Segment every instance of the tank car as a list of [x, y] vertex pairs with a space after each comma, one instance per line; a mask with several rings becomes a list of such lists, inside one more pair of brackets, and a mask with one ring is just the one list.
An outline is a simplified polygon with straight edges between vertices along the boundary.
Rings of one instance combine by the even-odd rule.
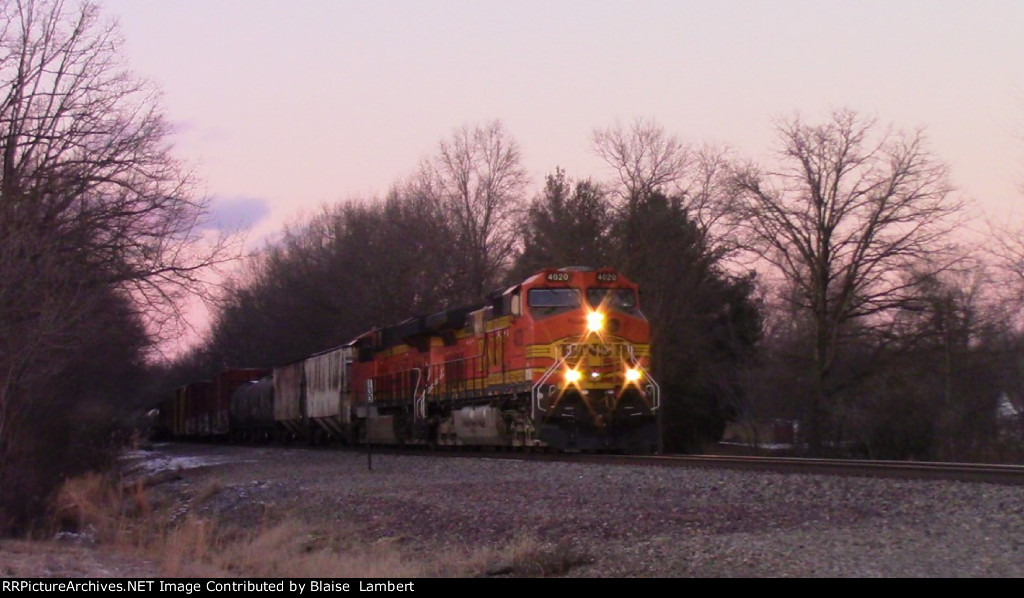
[[250, 383], [255, 382], [270, 372], [264, 368], [230, 368], [222, 371], [213, 379], [208, 400], [207, 416], [209, 429], [208, 436], [220, 438], [225, 438], [230, 435], [234, 424], [231, 419], [231, 399], [237, 389]]
[[273, 379], [271, 375], [267, 375], [257, 380], [252, 380], [238, 386], [230, 396], [230, 420], [231, 440], [239, 442], [251, 442], [264, 443], [275, 439], [277, 427], [274, 418], [274, 404]]

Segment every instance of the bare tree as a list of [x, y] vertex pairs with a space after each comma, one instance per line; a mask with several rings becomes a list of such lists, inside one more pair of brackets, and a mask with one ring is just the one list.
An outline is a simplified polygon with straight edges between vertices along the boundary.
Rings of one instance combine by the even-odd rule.
[[733, 159], [731, 150], [706, 144], [698, 148], [686, 143], [677, 136], [669, 133], [660, 124], [648, 119], [636, 119], [627, 130], [622, 125], [595, 130], [592, 141], [595, 153], [615, 171], [617, 180], [609, 187], [616, 189], [621, 202], [618, 208], [627, 214], [638, 211], [639, 204], [656, 192], [677, 198], [687, 212], [687, 218], [696, 225], [708, 250], [723, 258], [736, 250], [733, 231], [734, 224], [726, 216], [729, 210]]
[[622, 125], [594, 130], [593, 143], [595, 153], [616, 171], [622, 197], [629, 205], [656, 191], [668, 194], [675, 190], [668, 188], [682, 179], [691, 159], [692, 150], [677, 137], [666, 132], [662, 126], [649, 119], [636, 119], [627, 130]]
[[449, 138], [441, 141], [436, 155], [422, 163], [419, 175], [413, 181], [411, 191], [442, 206], [450, 223], [454, 253], [461, 258], [462, 264], [456, 266], [465, 281], [462, 300], [476, 301], [495, 288], [514, 255], [518, 241], [516, 226], [517, 218], [523, 207], [523, 193], [529, 179], [521, 163], [521, 155], [518, 144], [507, 132], [500, 121], [493, 121], [485, 125], [463, 126], [455, 130]]
[[703, 145], [692, 154], [692, 166], [680, 184], [680, 193], [688, 215], [698, 228], [709, 252], [724, 259], [732, 258], [736, 253], [738, 247], [735, 221], [729, 218], [731, 207], [732, 182], [731, 178], [735, 160], [730, 149], [708, 145]]
[[195, 198], [193, 178], [171, 154], [171, 127], [162, 114], [157, 90], [125, 69], [119, 50], [122, 43], [115, 24], [102, 22], [98, 7], [90, 0], [71, 10], [60, 0], [20, 0], [0, 5], [7, 24], [0, 39], [0, 136], [3, 146], [1, 191], [5, 218], [71, 251], [86, 255], [104, 274], [104, 281], [130, 292], [145, 305], [149, 318], [170, 314], [183, 296], [202, 289], [199, 272], [230, 256], [224, 252], [227, 238], [201, 243], [202, 226], [208, 213], [208, 200]]
[[993, 271], [997, 279], [996, 292], [1006, 315], [1004, 337], [1001, 343], [1005, 364], [1002, 379], [1005, 400], [1011, 407], [1003, 417], [1016, 417], [1016, 430], [1007, 439], [1024, 447], [1024, 368], [1024, 286], [1024, 228], [1019, 221], [1000, 222], [989, 222], [983, 245], [979, 249], [979, 253], [987, 255], [994, 267]]
[[779, 168], [765, 171], [753, 166], [737, 168], [733, 177], [735, 195], [734, 214], [751, 247], [791, 288], [790, 300], [810, 321], [813, 337], [814, 386], [808, 416], [813, 442], [824, 417], [823, 411], [832, 392], [829, 377], [844, 330], [855, 321], [862, 326], [905, 303], [914, 291], [914, 279], [903, 275], [914, 269], [923, 274], [941, 272], [956, 258], [945, 254], [963, 206], [951, 196], [946, 167], [927, 152], [923, 133], [903, 134], [888, 130], [879, 132], [875, 121], [843, 109], [822, 125], [807, 125], [797, 117], [779, 122]]
[[17, 449], [10, 431], [26, 423], [11, 418], [30, 411], [26, 406], [52, 399], [52, 386], [32, 384], [43, 375], [68, 374], [69, 363], [85, 363], [80, 359], [60, 360], [93, 345], [85, 334], [118, 334], [86, 325], [90, 319], [136, 331], [143, 320], [152, 332], [178, 314], [182, 299], [203, 287], [201, 273], [226, 258], [226, 239], [205, 240], [200, 230], [208, 205], [193, 196], [193, 178], [171, 154], [170, 127], [162, 115], [156, 90], [127, 71], [119, 53], [121, 42], [115, 24], [102, 22], [97, 4], [87, 0], [73, 7], [60, 0], [0, 0], [0, 223], [3, 278], [0, 329], [6, 334], [0, 361], [0, 470], [7, 471], [7, 458]]
[[665, 446], [678, 450], [696, 450], [704, 440], [720, 438], [726, 421], [742, 401], [738, 391], [739, 370], [748, 359], [759, 337], [760, 315], [752, 297], [753, 277], [732, 277], [725, 271], [723, 259], [733, 248], [723, 217], [731, 196], [731, 158], [728, 151], [708, 146], [694, 148], [652, 120], [636, 119], [629, 128], [618, 126], [595, 131], [593, 138], [594, 151], [615, 171], [618, 180], [611, 184], [619, 196], [611, 228], [613, 262], [641, 285], [644, 311], [651, 321], [656, 371], [667, 397], [662, 423]]
[[[979, 252], [988, 256], [1003, 284], [1001, 286], [1002, 298], [1016, 310], [1024, 301], [1024, 227], [1017, 223], [1009, 222], [997, 223], [989, 222], [988, 227], [988, 233], [984, 239], [984, 244], [979, 248]], [[1024, 323], [1019, 321], [1014, 323], [1019, 326]]]
[[28, 402], [20, 399], [28, 389], [45, 385], [48, 379], [60, 373], [61, 366], [49, 357], [56, 351], [67, 350], [75, 342], [72, 332], [90, 313], [99, 297], [77, 281], [75, 270], [60, 262], [56, 255], [41, 248], [39, 239], [22, 231], [5, 227], [0, 244], [0, 368], [0, 472], [3, 472], [7, 449], [17, 444], [18, 435], [31, 434], [22, 424], [29, 407]]

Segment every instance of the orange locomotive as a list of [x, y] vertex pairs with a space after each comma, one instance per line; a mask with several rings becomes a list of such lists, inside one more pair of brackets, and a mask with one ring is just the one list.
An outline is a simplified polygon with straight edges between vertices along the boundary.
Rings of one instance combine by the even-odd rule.
[[659, 387], [649, 373], [650, 329], [639, 305], [637, 286], [612, 269], [569, 268], [545, 269], [496, 296], [484, 307], [454, 309], [369, 331], [342, 348], [346, 362], [340, 412], [347, 425], [347, 440], [387, 444], [425, 444], [468, 446], [551, 447], [559, 450], [653, 452], [658, 444]]

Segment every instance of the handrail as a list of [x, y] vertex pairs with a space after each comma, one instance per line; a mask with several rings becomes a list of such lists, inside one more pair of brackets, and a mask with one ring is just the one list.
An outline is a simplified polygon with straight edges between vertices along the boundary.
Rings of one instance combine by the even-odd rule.
[[644, 379], [648, 381], [648, 393], [652, 399], [651, 411], [656, 411], [660, 406], [660, 386], [646, 368], [641, 364], [639, 360], [635, 355], [635, 349], [633, 345], [626, 343], [631, 363], [644, 374]]
[[534, 411], [547, 412], [540, 405], [540, 401], [539, 390], [562, 364], [577, 351], [579, 344], [577, 343], [567, 344], [567, 349], [561, 358], [557, 360], [551, 365], [531, 388], [531, 400]]
[[[425, 406], [427, 395], [444, 379], [445, 373], [442, 363], [441, 365], [439, 374], [432, 382], [425, 386], [423, 392], [415, 400], [414, 414], [416, 414], [422, 419], [426, 419], [426, 408]], [[430, 372], [428, 371], [428, 381]]]

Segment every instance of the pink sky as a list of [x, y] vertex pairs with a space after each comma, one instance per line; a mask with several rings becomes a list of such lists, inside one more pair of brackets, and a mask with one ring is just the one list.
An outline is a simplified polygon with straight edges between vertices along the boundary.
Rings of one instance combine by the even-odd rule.
[[653, 119], [688, 142], [728, 145], [749, 158], [765, 158], [773, 140], [772, 119], [799, 111], [807, 120], [819, 120], [833, 108], [850, 107], [902, 128], [925, 127], [934, 152], [951, 166], [954, 184], [992, 218], [1015, 217], [1024, 194], [1024, 6], [1020, 0], [663, 0], [432, 0], [102, 0], [106, 15], [119, 19], [132, 69], [164, 89], [167, 116], [180, 125], [177, 154], [194, 165], [223, 212], [250, 213], [254, 243], [325, 203], [378, 195], [406, 176], [457, 126], [500, 119], [519, 143], [536, 190], [557, 165], [574, 177], [607, 178], [610, 174], [590, 150], [592, 130], [641, 117]]

